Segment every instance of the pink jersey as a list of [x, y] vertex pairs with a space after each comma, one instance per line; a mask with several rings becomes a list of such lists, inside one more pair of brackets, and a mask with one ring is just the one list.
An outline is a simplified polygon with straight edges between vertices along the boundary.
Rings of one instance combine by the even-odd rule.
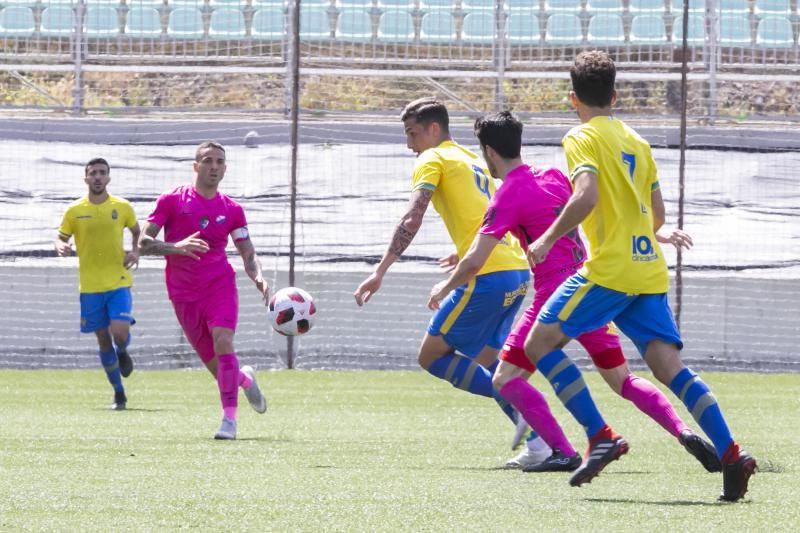
[[199, 237], [208, 243], [209, 251], [200, 255], [200, 261], [180, 255], [167, 255], [166, 280], [170, 300], [177, 302], [195, 301], [201, 299], [210, 286], [219, 283], [230, 283], [235, 291], [235, 272], [228, 260], [225, 251], [230, 233], [236, 231], [235, 240], [247, 238], [247, 225], [243, 209], [239, 204], [220, 192], [212, 199], [207, 199], [198, 194], [193, 185], [184, 185], [162, 195], [157, 200], [155, 209], [147, 220], [164, 228], [166, 242], [175, 243], [199, 231]]
[[[504, 181], [490, 201], [480, 233], [493, 236], [501, 240], [508, 231], [516, 237], [524, 249], [542, 235], [555, 220], [571, 196], [572, 190], [568, 178], [556, 168], [532, 168], [523, 164], [509, 172]], [[534, 288], [538, 289], [545, 280], [548, 274], [582, 264], [586, 256], [586, 251], [577, 229], [575, 229], [557, 241], [544, 261], [531, 269], [534, 274]]]

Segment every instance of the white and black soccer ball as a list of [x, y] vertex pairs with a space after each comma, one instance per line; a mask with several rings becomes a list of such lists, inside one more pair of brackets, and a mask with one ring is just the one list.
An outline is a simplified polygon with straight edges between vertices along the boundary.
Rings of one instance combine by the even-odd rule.
[[316, 305], [311, 295], [302, 289], [294, 287], [287, 287], [277, 291], [270, 300], [268, 306], [270, 323], [275, 331], [286, 336], [293, 336], [305, 334], [312, 328], [316, 312]]

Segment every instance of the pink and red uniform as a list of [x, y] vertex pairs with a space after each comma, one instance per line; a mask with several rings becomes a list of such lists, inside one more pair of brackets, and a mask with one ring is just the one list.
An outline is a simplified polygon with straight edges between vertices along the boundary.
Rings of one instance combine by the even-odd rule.
[[164, 228], [166, 242], [178, 242], [199, 231], [199, 237], [207, 242], [210, 249], [197, 260], [181, 255], [167, 255], [165, 274], [168, 294], [180, 323], [188, 339], [205, 363], [214, 358], [212, 327], [223, 327], [235, 330], [238, 318], [238, 296], [235, 278], [235, 271], [227, 259], [226, 248], [229, 236], [237, 240], [248, 238], [246, 220], [243, 208], [228, 196], [218, 192], [214, 198], [206, 199], [198, 193], [193, 185], [183, 185], [158, 197], [154, 211], [147, 220]]
[[[521, 165], [508, 173], [502, 185], [490, 200], [485, 219], [479, 233], [502, 239], [508, 231], [515, 236], [525, 249], [545, 232], [556, 219], [571, 196], [572, 190], [568, 178], [556, 168], [532, 168], [527, 165]], [[523, 348], [525, 340], [536, 319], [542, 306], [563, 281], [579, 270], [586, 257], [586, 250], [577, 229], [573, 229], [570, 233], [558, 240], [543, 262], [532, 267], [534, 294], [532, 303], [518, 320], [507, 338], [501, 358], [519, 367], [533, 372], [535, 367], [525, 354]], [[607, 326], [578, 336], [577, 340], [582, 344], [599, 368], [613, 368], [624, 362], [618, 336]]]

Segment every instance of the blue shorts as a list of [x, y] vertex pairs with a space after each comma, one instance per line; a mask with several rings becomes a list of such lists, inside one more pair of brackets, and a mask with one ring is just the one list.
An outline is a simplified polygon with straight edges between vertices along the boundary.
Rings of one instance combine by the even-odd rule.
[[128, 321], [132, 324], [136, 323], [131, 314], [132, 308], [132, 295], [129, 287], [123, 287], [115, 290], [99, 293], [80, 293], [81, 317], [80, 329], [82, 333], [91, 333], [108, 327], [111, 320], [121, 320]]
[[453, 290], [441, 303], [440, 307], [433, 316], [427, 330], [430, 335], [441, 335], [450, 346], [469, 357], [476, 357], [487, 345], [500, 350], [513, 324], [514, 318], [527, 292], [530, 276], [529, 270], [513, 270], [490, 273], [478, 276], [468, 283]]
[[546, 324], [560, 322], [563, 332], [572, 338], [606, 325], [612, 321], [635, 345], [643, 357], [651, 340], [659, 340], [676, 345], [680, 349], [684, 347], [665, 293], [633, 295], [613, 290], [594, 284], [579, 274], [574, 274], [563, 283], [550, 297], [544, 305], [537, 318], [541, 322]]

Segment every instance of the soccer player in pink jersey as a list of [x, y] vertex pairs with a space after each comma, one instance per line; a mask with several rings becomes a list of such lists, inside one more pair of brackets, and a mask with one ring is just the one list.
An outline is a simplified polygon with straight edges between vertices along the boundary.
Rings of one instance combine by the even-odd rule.
[[[571, 187], [567, 177], [556, 168], [533, 168], [523, 163], [520, 154], [523, 124], [508, 111], [480, 117], [475, 124], [475, 131], [490, 172], [503, 183], [489, 204], [484, 222], [469, 251], [447, 280], [435, 286], [431, 292], [430, 305], [435, 306], [451, 285], [463, 284], [480, 268], [487, 255], [508, 232], [515, 236], [525, 248], [551, 225], [571, 196]], [[553, 449], [553, 455], [543, 462], [522, 468], [527, 472], [535, 472], [576, 469], [581, 463], [580, 457], [569, 444], [549, 410], [545, 398], [527, 381], [536, 368], [524, 353], [525, 340], [543, 304], [563, 281], [581, 268], [587, 252], [576, 228], [556, 243], [545, 261], [531, 266], [534, 277], [534, 298], [507, 338], [500, 356], [501, 361], [493, 380], [494, 385]], [[616, 333], [607, 326], [582, 334], [577, 339], [589, 354], [602, 376], [613, 390], [660, 424], [710, 471], [720, 471], [720, 465], [712, 446], [692, 431], [678, 415], [664, 394], [649, 381], [630, 372]], [[690, 243], [688, 235], [680, 233], [675, 242]]]
[[[160, 196], [143, 229], [140, 244], [141, 254], [166, 256], [166, 280], [167, 290], [178, 320], [189, 341], [209, 371], [216, 377], [223, 410], [222, 424], [215, 435], [216, 439], [236, 439], [238, 387], [243, 388], [250, 405], [259, 413], [264, 413], [268, 407], [257, 383], [254, 369], [249, 366], [240, 367], [233, 345], [234, 334], [238, 318], [238, 296], [234, 270], [227, 258], [225, 250], [230, 236], [243, 260], [244, 269], [266, 302], [270, 289], [262, 274], [261, 266], [249, 236], [244, 210], [238, 203], [217, 190], [226, 170], [226, 150], [217, 142], [207, 141], [197, 147], [193, 167], [196, 174], [194, 184], [181, 186]], [[165, 235], [163, 242], [155, 239], [163, 227]]]

